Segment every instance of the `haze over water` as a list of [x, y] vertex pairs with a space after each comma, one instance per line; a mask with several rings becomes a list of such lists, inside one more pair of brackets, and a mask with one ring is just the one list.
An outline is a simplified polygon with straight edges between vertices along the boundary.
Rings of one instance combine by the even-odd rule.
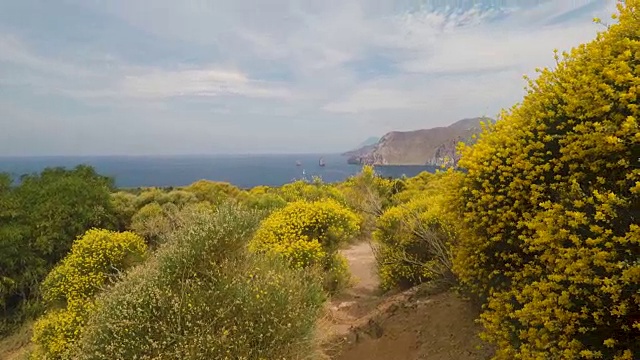
[[[241, 188], [248, 188], [260, 185], [279, 186], [292, 181], [305, 178], [309, 180], [314, 176], [319, 176], [326, 182], [338, 182], [361, 171], [361, 166], [347, 164], [345, 157], [337, 155], [307, 154], [303, 155], [291, 154], [289, 155], [226, 155], [204, 156], [138, 156], [134, 157], [118, 156], [90, 157], [0, 157], [0, 172], [8, 172], [16, 178], [23, 174], [37, 172], [47, 167], [60, 166], [70, 168], [80, 164], [92, 165], [100, 174], [115, 178], [117, 187], [176, 186], [184, 186], [201, 179], [229, 182]], [[413, 176], [422, 171], [436, 171], [434, 166], [380, 166], [375, 168], [380, 175], [387, 177]], [[320, 157], [324, 158], [326, 164], [323, 168], [318, 165]], [[300, 161], [302, 166], [296, 166], [296, 161]]]

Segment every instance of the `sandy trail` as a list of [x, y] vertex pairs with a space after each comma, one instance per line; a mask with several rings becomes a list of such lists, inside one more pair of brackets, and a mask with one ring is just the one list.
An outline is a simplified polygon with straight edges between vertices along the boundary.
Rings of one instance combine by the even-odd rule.
[[363, 241], [352, 245], [345, 249], [341, 250], [341, 254], [346, 257], [352, 277], [353, 285], [341, 294], [333, 298], [330, 305], [330, 314], [332, 325], [332, 331], [335, 336], [345, 336], [349, 331], [357, 322], [361, 318], [370, 312], [377, 304], [380, 300], [379, 286], [380, 282], [376, 272], [375, 258], [370, 243], [366, 241]]
[[375, 258], [370, 243], [366, 241], [362, 241], [342, 251], [342, 255], [346, 258], [350, 267], [351, 274], [355, 281], [354, 286], [347, 290], [346, 294], [355, 298], [364, 297], [373, 297], [379, 294], [378, 290], [380, 282], [376, 270]]
[[343, 360], [360, 360], [364, 359], [377, 360], [387, 359], [394, 360], [416, 360], [420, 359], [441, 360], [474, 360], [489, 359], [492, 352], [478, 337], [479, 327], [474, 321], [478, 314], [476, 309], [469, 303], [452, 292], [428, 286], [417, 287], [401, 293], [383, 295], [379, 290], [380, 281], [376, 272], [375, 259], [370, 243], [366, 241], [353, 244], [340, 252], [347, 258], [355, 285], [331, 301], [330, 308], [331, 332], [333, 336], [332, 346], [328, 346], [327, 353], [332, 359]]

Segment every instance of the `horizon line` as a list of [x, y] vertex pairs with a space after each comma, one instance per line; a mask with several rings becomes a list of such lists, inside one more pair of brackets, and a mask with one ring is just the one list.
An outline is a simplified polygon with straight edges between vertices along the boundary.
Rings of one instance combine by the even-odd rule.
[[70, 154], [38, 155], [33, 154], [21, 155], [0, 155], [0, 159], [13, 158], [87, 158], [110, 157], [200, 157], [223, 156], [267, 156], [280, 155], [321, 156], [336, 155], [343, 156], [344, 151], [342, 152], [310, 152], [306, 153], [300, 152], [269, 152], [262, 153], [258, 152], [236, 153], [194, 153], [172, 154], [82, 154], [74, 155]]

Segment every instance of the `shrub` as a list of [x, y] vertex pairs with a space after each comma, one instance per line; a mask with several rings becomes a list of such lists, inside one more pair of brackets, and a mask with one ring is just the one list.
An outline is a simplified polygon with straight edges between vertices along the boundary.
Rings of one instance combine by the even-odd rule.
[[375, 227], [376, 218], [381, 215], [384, 211], [391, 203], [391, 198], [399, 189], [401, 182], [387, 179], [378, 176], [372, 166], [363, 166], [362, 171], [358, 174], [349, 178], [338, 186], [343, 194], [347, 205], [361, 215], [362, 219], [360, 236], [365, 238], [370, 236]]
[[136, 195], [123, 191], [113, 194], [119, 197], [123, 197], [127, 195], [133, 196], [135, 209], [138, 210], [148, 204], [155, 203], [162, 205], [169, 203], [171, 203], [179, 207], [182, 207], [188, 204], [192, 204], [200, 201], [204, 201], [207, 199], [199, 199], [197, 195], [193, 192], [182, 190], [171, 189], [150, 187], [151, 188], [142, 188], [140, 192]]
[[100, 290], [117, 279], [120, 272], [134, 264], [141, 262], [145, 255], [146, 247], [143, 239], [130, 232], [119, 233], [106, 230], [93, 229], [88, 231], [73, 244], [70, 254], [58, 265], [53, 269], [42, 283], [43, 297], [52, 307], [51, 311], [38, 320], [34, 326], [33, 340], [36, 346], [32, 359], [68, 359], [71, 348], [81, 335], [84, 325], [94, 306], [92, 299]]
[[153, 187], [147, 188], [141, 188], [139, 193], [135, 195], [135, 206], [136, 210], [141, 208], [148, 204], [153, 203], [157, 203], [161, 204], [167, 202], [168, 198], [165, 191], [161, 189]]
[[215, 210], [200, 209], [191, 213], [189, 225], [176, 230], [149, 260], [129, 273], [124, 280], [98, 298], [96, 311], [87, 325], [75, 354], [75, 359], [231, 359], [267, 359], [300, 358], [311, 353], [316, 320], [324, 301], [324, 296], [317, 276], [313, 273], [294, 270], [277, 261], [246, 253], [246, 243], [259, 223], [258, 213], [224, 205]]
[[[150, 245], [156, 246], [165, 235], [173, 230], [177, 226], [180, 208], [172, 203], [166, 203], [161, 206], [157, 203], [149, 203], [141, 208], [132, 218], [130, 229], [136, 233], [144, 237]], [[196, 205], [187, 205], [191, 207]]]
[[40, 173], [21, 176], [20, 184], [11, 184], [11, 177], [0, 175], [0, 248], [0, 335], [9, 331], [26, 318], [30, 318], [41, 314], [42, 308], [38, 288], [39, 284], [55, 264], [67, 254], [74, 240], [92, 227], [115, 228], [115, 215], [110, 199], [110, 193], [113, 187], [113, 180], [96, 174], [93, 168], [86, 166], [79, 166], [69, 170], [61, 168], [47, 168]]
[[336, 201], [344, 205], [345, 201], [342, 193], [333, 185], [325, 183], [320, 178], [314, 178], [314, 181], [310, 183], [300, 180], [286, 184], [277, 189], [276, 193], [286, 201], [288, 202], [303, 201], [308, 201], [310, 202], [331, 199]]
[[[150, 245], [156, 246], [164, 237], [183, 222], [181, 217], [196, 208], [201, 207], [210, 208], [212, 205], [209, 200], [204, 200], [200, 201], [193, 193], [181, 190], [173, 190], [169, 192], [165, 192], [154, 188], [145, 190], [137, 197], [135, 202], [139, 205], [143, 204], [130, 218], [130, 224], [128, 229], [132, 230], [146, 239]], [[191, 210], [182, 211], [189, 208]], [[221, 197], [220, 201], [224, 201]]]
[[457, 252], [455, 268], [462, 281], [488, 302], [482, 317], [487, 338], [498, 345], [498, 358], [564, 358], [636, 359], [640, 357], [640, 234], [638, 224], [640, 209], [640, 145], [638, 90], [640, 82], [640, 2], [635, 0], [619, 3], [619, 23], [610, 26], [593, 41], [574, 49], [559, 60], [555, 71], [542, 70], [538, 80], [529, 82], [529, 90], [522, 104], [503, 114], [497, 123], [485, 129], [477, 145], [465, 149], [460, 165], [469, 171], [462, 188], [467, 224], [471, 232]]
[[218, 182], [206, 180], [199, 180], [183, 188], [184, 191], [195, 195], [198, 201], [204, 202], [208, 202], [212, 205], [216, 206], [229, 201], [240, 200], [246, 195], [240, 189], [229, 183], [223, 182]]
[[136, 205], [136, 195], [123, 191], [117, 191], [119, 192], [112, 193], [110, 201], [113, 207], [115, 215], [117, 226], [119, 230], [123, 231], [130, 228], [131, 219], [137, 210]]
[[[427, 176], [421, 175], [419, 179], [409, 179], [405, 182], [410, 184], [414, 182], [423, 183], [419, 192], [410, 186], [405, 190], [413, 196], [405, 203], [401, 203], [386, 210], [378, 219], [374, 233], [376, 259], [383, 289], [402, 288], [413, 286], [428, 280], [442, 280], [451, 282], [453, 278], [452, 269], [452, 246], [456, 243], [459, 231], [457, 225], [459, 221], [452, 209], [456, 206], [454, 191], [462, 176], [459, 172], [450, 171]], [[403, 192], [399, 192], [395, 198], [403, 198]]]
[[425, 171], [411, 178], [404, 179], [401, 190], [393, 195], [392, 200], [392, 204], [400, 204], [409, 202], [412, 199], [416, 197], [421, 196], [423, 192], [430, 191], [433, 187], [436, 174], [430, 173]]
[[276, 193], [276, 189], [274, 189], [264, 186], [258, 186], [249, 190], [246, 197], [244, 202], [249, 208], [268, 211], [272, 211], [276, 209], [284, 207], [287, 203], [281, 196]]
[[[341, 262], [335, 259], [339, 246], [352, 238], [359, 232], [359, 218], [352, 212], [332, 199], [314, 202], [298, 201], [289, 204], [285, 207], [274, 212], [263, 221], [249, 245], [249, 249], [255, 252], [279, 255], [287, 259], [294, 268], [301, 268], [318, 265], [328, 270], [330, 277], [340, 278], [339, 273], [344, 272]], [[328, 286], [331, 291], [337, 290], [338, 282]]]

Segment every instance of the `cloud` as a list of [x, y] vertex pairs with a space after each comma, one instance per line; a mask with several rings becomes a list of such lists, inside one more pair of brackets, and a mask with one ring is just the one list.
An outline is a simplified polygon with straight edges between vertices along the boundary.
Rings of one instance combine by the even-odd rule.
[[149, 99], [177, 97], [205, 97], [228, 96], [238, 96], [260, 98], [277, 98], [284, 99], [292, 97], [290, 93], [285, 87], [275, 87], [267, 82], [251, 80], [242, 72], [219, 69], [215, 67], [184, 70], [147, 70], [139, 74], [123, 74], [118, 80], [112, 92], [90, 92], [86, 95], [97, 97], [101, 95], [119, 97]]
[[352, 94], [345, 100], [327, 104], [323, 109], [331, 112], [356, 113], [366, 111], [403, 109], [415, 107], [420, 103], [411, 98], [411, 94], [405, 91], [401, 91], [388, 89], [372, 88], [365, 88]]
[[[615, 1], [586, 0], [566, 1], [537, 0], [425, 1], [419, 3], [396, 0], [259, 1], [234, 0], [206, 1], [136, 0], [91, 1], [69, 0], [56, 4], [28, 1], [0, 3], [0, 100], [9, 115], [1, 117], [3, 149], [14, 152], [72, 153], [75, 147], [79, 153], [229, 152], [280, 151], [340, 151], [361, 142], [362, 138], [395, 130], [441, 126], [464, 117], [494, 114], [520, 100], [524, 92], [522, 74], [533, 75], [536, 67], [553, 66], [553, 49], [565, 50], [593, 38], [600, 27], [590, 21], [593, 16], [605, 17], [614, 11]], [[114, 135], [123, 128], [128, 130], [117, 147], [98, 136], [100, 132]], [[68, 141], [42, 140], [53, 133], [45, 129], [53, 122]], [[14, 124], [19, 122], [32, 124], [28, 129]]]
[[93, 74], [82, 67], [75, 66], [67, 61], [62, 61], [39, 56], [32, 51], [21, 41], [15, 35], [4, 34], [0, 33], [0, 63], [6, 63], [25, 67], [32, 71], [45, 74], [51, 76], [87, 76]]
[[[534, 68], [554, 66], [553, 49], [566, 50], [592, 38], [600, 28], [590, 21], [592, 17], [614, 12], [614, 2], [584, 1], [571, 3], [550, 1], [530, 8], [506, 8], [481, 11], [476, 6], [453, 13], [445, 11], [420, 11], [397, 16], [377, 25], [378, 36], [372, 36], [372, 44], [395, 59], [396, 73], [373, 81], [365, 81], [355, 86], [351, 92], [326, 104], [323, 109], [330, 112], [354, 114], [375, 113], [381, 110], [413, 110], [424, 115], [419, 121], [397, 120], [393, 126], [412, 128], [428, 127], [426, 123], [443, 125], [465, 116], [484, 115], [494, 116], [500, 110], [518, 101], [524, 93], [523, 75], [535, 75]], [[556, 22], [560, 18], [564, 18], [564, 22]]]
[[[87, 65], [44, 58], [35, 54], [14, 36], [0, 36], [0, 62], [15, 65], [28, 70], [30, 74], [19, 79], [8, 77], [2, 82], [13, 85], [26, 84], [38, 84], [41, 90], [82, 98], [158, 99], [174, 97], [200, 97], [233, 96], [286, 99], [293, 97], [286, 87], [263, 81], [250, 79], [244, 72], [213, 66], [204, 66], [177, 70], [160, 68], [153, 66], [130, 66], [110, 57], [107, 69], [90, 69]], [[95, 88], [97, 79], [99, 88]], [[63, 81], [56, 79], [63, 76]]]

